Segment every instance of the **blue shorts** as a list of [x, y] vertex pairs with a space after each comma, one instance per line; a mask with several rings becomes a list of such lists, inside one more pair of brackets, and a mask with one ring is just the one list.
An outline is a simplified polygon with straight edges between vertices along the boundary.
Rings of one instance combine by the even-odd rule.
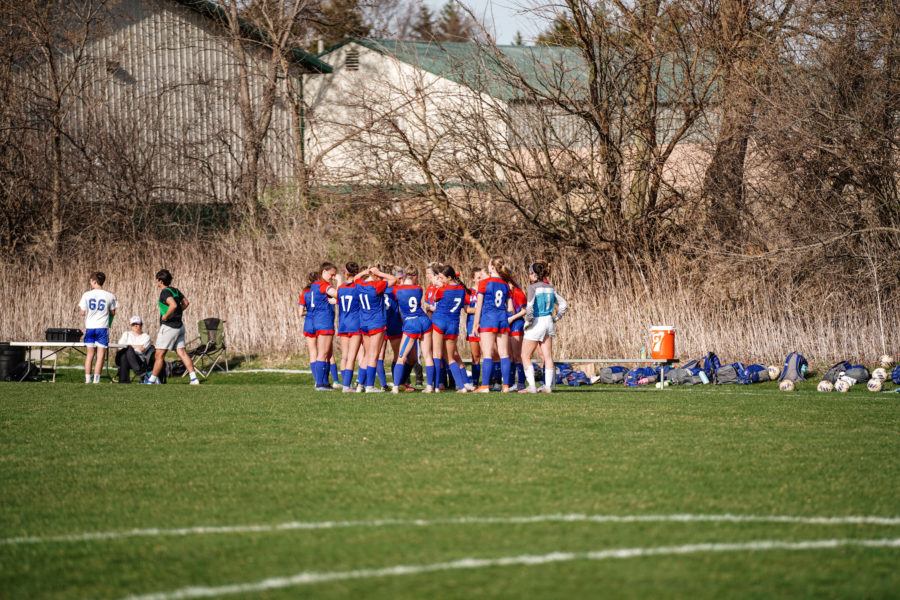
[[523, 317], [515, 320], [509, 324], [510, 332], [510, 336], [522, 336], [524, 332], [525, 325], [525, 321]]
[[334, 334], [334, 315], [325, 313], [313, 313], [312, 325], [317, 335], [329, 335]]
[[84, 338], [84, 342], [87, 347], [100, 347], [107, 348], [109, 343], [109, 328], [97, 328], [95, 329], [87, 329]]
[[445, 339], [454, 339], [458, 337], [460, 329], [459, 324], [459, 319], [457, 318], [455, 322], [451, 321], [433, 320], [433, 328], [438, 332], [442, 334]]
[[304, 319], [304, 323], [303, 332], [304, 336], [309, 337], [316, 337], [316, 333], [311, 315], [307, 314], [307, 315]]
[[338, 323], [338, 336], [343, 337], [347, 337], [355, 335], [360, 335], [360, 321], [358, 313], [352, 313], [342, 316], [344, 317], [339, 316]]
[[389, 315], [387, 320], [386, 339], [396, 339], [402, 336], [403, 330], [403, 321], [398, 311]]
[[509, 330], [508, 316], [506, 312], [499, 312], [491, 311], [482, 314], [479, 325], [479, 333], [484, 332], [507, 333]]
[[416, 316], [404, 320], [403, 325], [403, 333], [409, 337], [414, 339], [418, 339], [431, 330], [432, 325], [431, 321], [428, 317]]

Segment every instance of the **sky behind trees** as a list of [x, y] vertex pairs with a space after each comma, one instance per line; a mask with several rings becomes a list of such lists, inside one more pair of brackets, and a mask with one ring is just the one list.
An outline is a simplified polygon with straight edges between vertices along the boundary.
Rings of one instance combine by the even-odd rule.
[[[463, 4], [469, 8], [494, 36], [497, 43], [502, 44], [513, 44], [517, 31], [520, 31], [525, 43], [531, 43], [541, 28], [546, 28], [546, 24], [542, 26], [535, 17], [525, 13], [520, 5], [519, 0], [463, 0]], [[426, 0], [427, 4], [435, 14], [439, 14], [441, 8], [447, 0]]]

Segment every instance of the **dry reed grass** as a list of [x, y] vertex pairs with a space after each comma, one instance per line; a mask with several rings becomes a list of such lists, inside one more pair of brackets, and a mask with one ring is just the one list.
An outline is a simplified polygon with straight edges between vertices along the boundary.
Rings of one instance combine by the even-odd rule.
[[[554, 259], [552, 282], [570, 303], [570, 313], [559, 325], [555, 356], [575, 358], [637, 358], [642, 343], [648, 346], [650, 325], [676, 326], [676, 354], [682, 359], [695, 358], [710, 350], [729, 361], [779, 363], [789, 351], [798, 350], [814, 361], [828, 363], [843, 359], [871, 362], [883, 353], [900, 348], [897, 330], [885, 331], [886, 347], [882, 349], [877, 310], [865, 283], [855, 280], [843, 289], [830, 286], [827, 293], [793, 287], [790, 276], [765, 282], [766, 274], [742, 268], [739, 276], [723, 270], [701, 273], [688, 264], [665, 263], [636, 266], [634, 261], [605, 259], [604, 268], [581, 257]], [[84, 327], [75, 305], [88, 286], [88, 272], [99, 269], [107, 273], [107, 288], [118, 296], [119, 308], [111, 336], [118, 339], [132, 313], [143, 316], [150, 334], [156, 336], [157, 292], [153, 274], [163, 266], [174, 272], [174, 283], [192, 302], [187, 314], [188, 332], [193, 333], [190, 323], [210, 315], [226, 319], [230, 349], [238, 353], [285, 354], [303, 352], [302, 323], [298, 317], [297, 299], [309, 273], [325, 258], [340, 264], [351, 258], [362, 263], [375, 259], [398, 264], [441, 257], [439, 243], [417, 243], [404, 256], [388, 250], [375, 235], [361, 237], [355, 229], [352, 235], [335, 225], [340, 219], [329, 219], [287, 229], [277, 236], [232, 238], [215, 244], [202, 245], [149, 243], [137, 252], [134, 246], [109, 244], [72, 253], [55, 266], [9, 262], [0, 265], [0, 300], [5, 308], [0, 323], [0, 340], [42, 340], [46, 327]], [[456, 255], [450, 263], [467, 275], [473, 259], [452, 240], [444, 251]], [[885, 323], [895, 324], [900, 316], [900, 305], [896, 298], [881, 299]], [[521, 249], [511, 251], [523, 282], [528, 257]]]

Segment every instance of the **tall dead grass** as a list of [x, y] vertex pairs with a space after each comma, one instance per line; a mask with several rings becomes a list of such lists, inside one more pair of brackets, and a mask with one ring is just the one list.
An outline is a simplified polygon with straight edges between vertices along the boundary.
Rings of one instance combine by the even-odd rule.
[[[570, 313], [559, 324], [555, 356], [574, 358], [636, 358], [643, 343], [649, 347], [649, 328], [653, 325], [676, 326], [676, 356], [685, 360], [713, 350], [725, 360], [769, 363], [781, 361], [793, 349], [822, 364], [842, 359], [872, 361], [883, 353], [873, 286], [857, 279], [842, 284], [839, 278], [819, 291], [796, 286], [791, 278], [743, 266], [734, 273], [724, 268], [701, 270], [677, 257], [638, 267], [636, 261], [605, 259], [602, 264], [579, 257], [558, 256], [554, 261], [552, 281], [570, 304]], [[111, 335], [118, 340], [132, 314], [142, 315], [152, 336], [157, 332], [155, 271], [163, 267], [174, 273], [174, 284], [190, 298], [187, 323], [212, 315], [226, 319], [230, 349], [238, 353], [287, 354], [305, 350], [296, 302], [308, 272], [327, 259], [335, 262], [379, 260], [401, 264], [442, 258], [440, 246], [422, 243], [403, 255], [385, 249], [378, 236], [349, 232], [328, 218], [323, 222], [290, 228], [277, 235], [236, 237], [216, 243], [171, 245], [157, 242], [141, 246], [109, 244], [81, 249], [52, 265], [29, 261], [0, 263], [0, 301], [5, 308], [0, 326], [0, 340], [42, 340], [47, 327], [84, 328], [75, 304], [88, 286], [88, 273], [100, 269], [108, 275], [106, 287], [116, 295], [120, 304]], [[900, 304], [895, 296], [881, 297], [884, 323], [895, 324], [900, 316]], [[456, 256], [443, 258], [467, 274], [473, 260], [459, 245], [444, 249]], [[523, 281], [527, 262], [535, 257], [511, 241], [509, 251]], [[885, 332], [887, 352], [900, 348], [897, 329], [893, 326]]]

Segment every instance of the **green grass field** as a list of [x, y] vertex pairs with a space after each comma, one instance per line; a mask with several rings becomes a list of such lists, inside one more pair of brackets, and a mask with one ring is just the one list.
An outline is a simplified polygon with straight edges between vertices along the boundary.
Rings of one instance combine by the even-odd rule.
[[604, 387], [568, 388], [552, 395], [391, 394], [361, 395], [313, 392], [307, 375], [215, 375], [202, 386], [89, 386], [79, 383], [0, 384], [0, 598], [242, 597], [257, 598], [737, 598], [897, 598], [900, 594], [900, 394], [871, 394], [860, 385], [846, 394], [819, 394], [810, 382], [789, 395], [768, 384], [659, 390]]

